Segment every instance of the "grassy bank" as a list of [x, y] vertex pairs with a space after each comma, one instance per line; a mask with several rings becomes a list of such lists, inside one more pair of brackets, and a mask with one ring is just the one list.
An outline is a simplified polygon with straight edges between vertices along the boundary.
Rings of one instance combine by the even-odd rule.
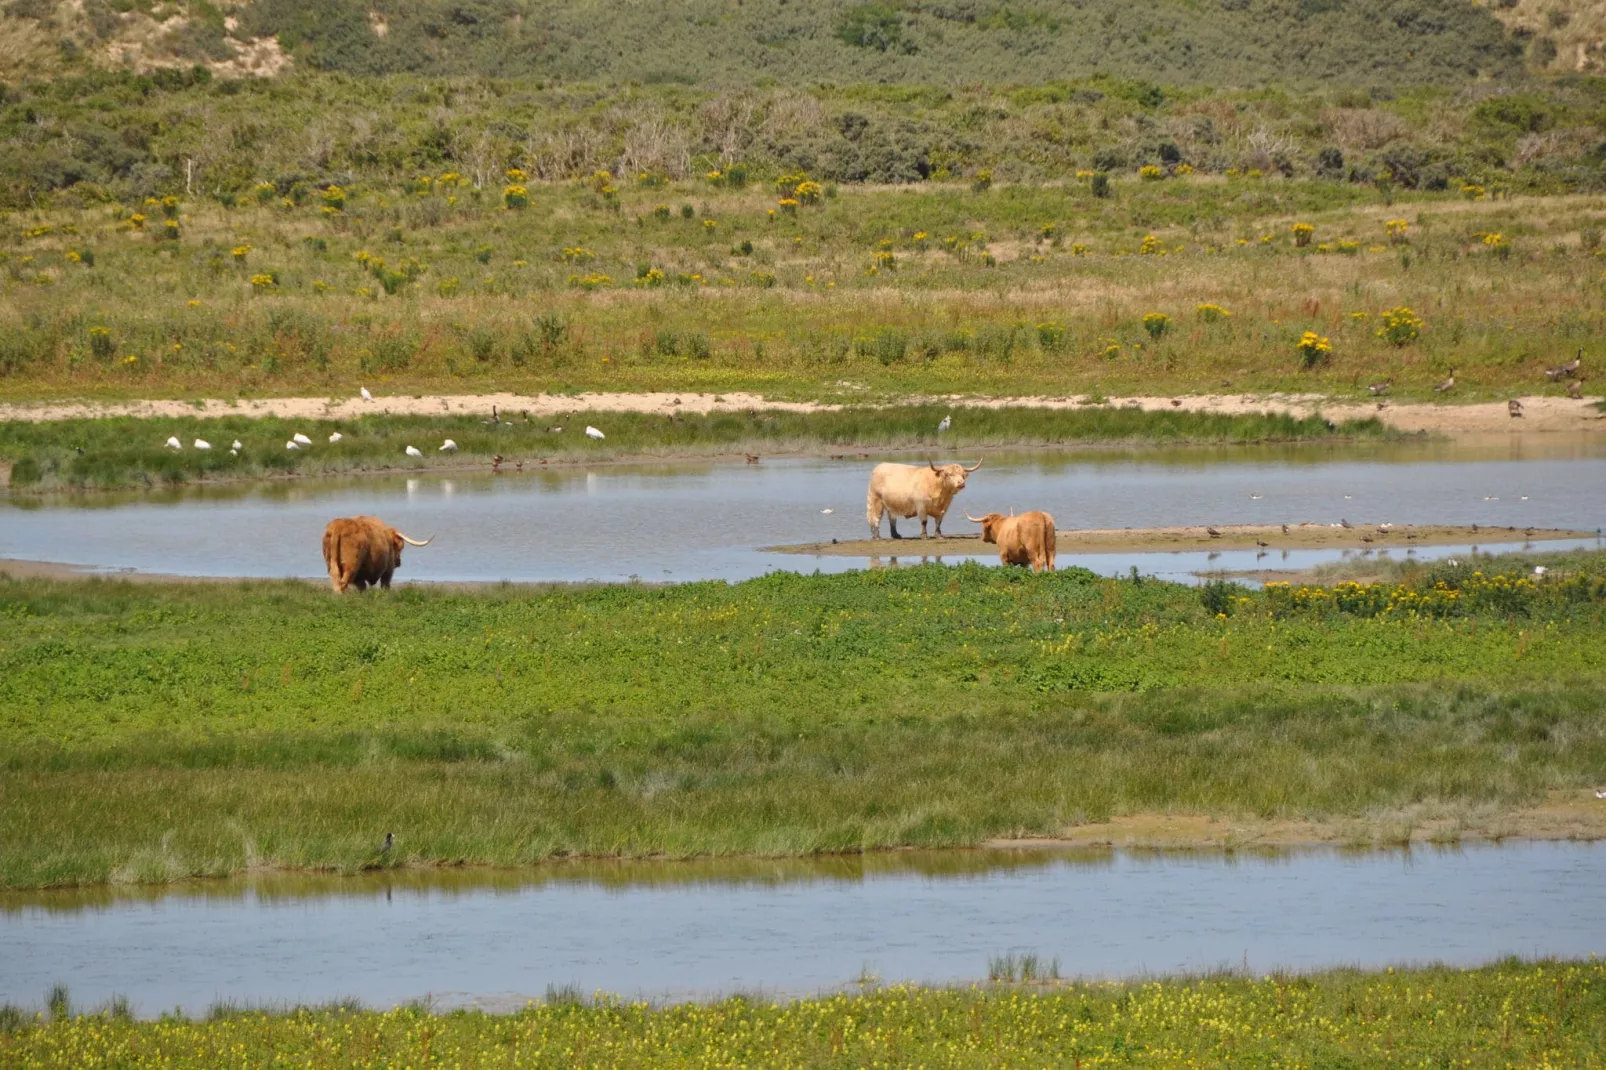
[[292, 1062], [311, 1067], [405, 1065], [544, 1066], [837, 1066], [1037, 1067], [1045, 1065], [1226, 1066], [1600, 1066], [1606, 1055], [1606, 967], [1598, 962], [1508, 962], [1473, 970], [1439, 968], [1245, 977], [1226, 976], [1127, 983], [952, 989], [901, 986], [779, 1003], [749, 998], [657, 1008], [608, 1000], [554, 999], [503, 1017], [476, 1012], [436, 1014], [412, 1007], [381, 1013], [340, 1006], [285, 1012], [252, 1012], [220, 1007], [208, 1018], [136, 1022], [109, 1012], [77, 1017], [58, 1000], [54, 1017], [30, 1022], [18, 1011], [0, 1019], [0, 1055], [11, 1065], [34, 1068], [92, 1065], [210, 1067]]
[[[289, 420], [266, 417], [150, 419], [125, 418], [0, 423], [0, 464], [12, 463], [11, 484], [17, 491], [144, 486], [156, 484], [488, 464], [500, 454], [507, 465], [593, 461], [639, 456], [698, 456], [922, 447], [945, 454], [982, 447], [1092, 443], [1203, 444], [1381, 438], [1388, 433], [1377, 420], [1358, 420], [1331, 427], [1322, 419], [1271, 415], [1233, 416], [1091, 407], [1074, 411], [1016, 408], [1005, 411], [929, 405], [803, 413], [765, 412], [665, 416], [598, 411], [557, 418], [526, 417], [515, 409], [493, 426], [480, 416], [369, 416], [354, 420]], [[313, 440], [304, 450], [289, 451], [285, 444], [298, 432]], [[601, 427], [607, 437], [599, 442], [584, 435], [587, 424]], [[954, 417], [953, 430], [939, 435], [937, 425], [948, 414]], [[438, 450], [448, 437], [460, 447], [453, 453]], [[185, 447], [175, 451], [164, 444], [175, 435]], [[410, 444], [425, 454], [413, 459], [403, 452]], [[193, 449], [196, 438], [211, 443], [210, 451]], [[238, 457], [229, 452], [233, 441], [242, 442]]]
[[[352, 395], [358, 382], [392, 393], [599, 390], [748, 390], [779, 396], [858, 400], [944, 393], [1032, 396], [1301, 391], [1364, 399], [1368, 383], [1391, 379], [1395, 396], [1453, 400], [1564, 391], [1543, 376], [1602, 330], [1606, 299], [1599, 257], [1606, 205], [1598, 196], [1471, 198], [1454, 190], [1381, 195], [1370, 186], [1317, 180], [1193, 176], [1117, 179], [1103, 198], [1086, 179], [974, 191], [957, 184], [843, 189], [810, 205], [778, 210], [773, 188], [733, 190], [695, 182], [629, 187], [607, 200], [587, 184], [530, 185], [531, 207], [509, 211], [491, 194], [354, 190], [335, 214], [318, 206], [180, 201], [166, 222], [156, 206], [137, 230], [127, 220], [137, 205], [39, 211], [0, 229], [0, 395], [7, 398]], [[1445, 396], [1430, 391], [1454, 369], [1457, 387]], [[1589, 353], [1582, 371], [1591, 394], [1599, 377]]]
[[[0, 843], [0, 886], [35, 886], [229, 873], [253, 864], [336, 868], [438, 862], [528, 863], [557, 855], [779, 854], [976, 843], [998, 835], [1043, 835], [1111, 815], [1153, 811], [1323, 819], [1367, 826], [1359, 837], [1408, 835], [1412, 821], [1443, 818], [1451, 836], [1562, 791], [1588, 787], [1606, 762], [1606, 659], [1599, 560], [1584, 557], [1592, 573], [1540, 583], [1445, 566], [1404, 585], [1263, 591], [1098, 579], [1077, 569], [1040, 577], [971, 565], [810, 577], [779, 574], [744, 583], [452, 592], [411, 590], [342, 599], [303, 585], [174, 586], [9, 581], [0, 586]], [[397, 833], [397, 850], [379, 854], [385, 832]]]

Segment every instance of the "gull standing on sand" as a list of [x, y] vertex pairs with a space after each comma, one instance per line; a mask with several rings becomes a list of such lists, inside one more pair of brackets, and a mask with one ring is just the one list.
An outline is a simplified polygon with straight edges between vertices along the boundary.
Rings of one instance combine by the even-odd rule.
[[372, 395], [366, 387], [360, 387], [360, 395], [363, 400], [368, 401], [372, 401], [373, 399]]

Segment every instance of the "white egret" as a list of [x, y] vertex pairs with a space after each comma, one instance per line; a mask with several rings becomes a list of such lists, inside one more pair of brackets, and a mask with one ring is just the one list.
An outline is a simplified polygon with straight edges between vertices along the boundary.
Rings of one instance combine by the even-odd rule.
[[421, 457], [423, 456], [422, 452], [415, 447], [410, 445], [405, 448], [406, 455], [412, 457]]
[[303, 433], [297, 432], [292, 436], [292, 440], [299, 444], [304, 446], [311, 445], [311, 439], [304, 435]]
[[182, 450], [182, 444], [176, 436], [170, 436], [166, 441], [165, 445], [170, 448], [177, 450]]
[[360, 395], [363, 400], [368, 401], [374, 400], [373, 399], [372, 395], [366, 387], [360, 387]]
[[456, 451], [458, 447], [454, 440], [447, 438], [439, 448], [439, 451]]
[[939, 433], [945, 432], [949, 430], [951, 426], [951, 414], [947, 414], [939, 423], [937, 429]]
[[301, 446], [293, 440], [291, 440], [286, 442], [286, 449], [290, 451], [299, 451]]
[[211, 449], [210, 443], [202, 439], [198, 438], [194, 440], [193, 446], [196, 450], [207, 450]]
[[336, 443], [342, 440], [343, 436], [340, 432], [336, 431], [331, 433], [328, 440], [331, 443]]
[[605, 438], [604, 433], [592, 426], [588, 425], [585, 429], [586, 436], [590, 438], [600, 440]]

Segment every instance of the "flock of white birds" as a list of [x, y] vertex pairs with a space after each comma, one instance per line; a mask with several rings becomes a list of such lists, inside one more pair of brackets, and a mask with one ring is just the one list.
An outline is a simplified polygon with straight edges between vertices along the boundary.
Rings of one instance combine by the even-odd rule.
[[[284, 444], [287, 451], [299, 451], [312, 445], [312, 440], [301, 432], [297, 432]], [[438, 448], [438, 452], [455, 452], [460, 448], [452, 438], [446, 438]], [[587, 425], [584, 432], [587, 437], [596, 440], [606, 439], [605, 433], [593, 426]], [[176, 451], [184, 449], [182, 441], [175, 435], [166, 440], [166, 447]], [[403, 449], [406, 456], [416, 458], [424, 457], [423, 451], [410, 444]], [[204, 439], [196, 438], [192, 447], [197, 450], [211, 450], [211, 444]], [[359, 387], [360, 398], [365, 401], [375, 400], [367, 387]], [[237, 456], [243, 447], [239, 440], [234, 440], [230, 450], [231, 456]], [[342, 432], [331, 432], [328, 438], [330, 444], [339, 443], [343, 438]]]

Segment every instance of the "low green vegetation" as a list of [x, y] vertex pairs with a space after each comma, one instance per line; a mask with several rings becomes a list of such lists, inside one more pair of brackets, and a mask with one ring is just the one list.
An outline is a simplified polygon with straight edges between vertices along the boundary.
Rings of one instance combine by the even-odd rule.
[[798, 854], [906, 845], [970, 845], [1000, 835], [1052, 835], [1089, 820], [1158, 811], [1351, 822], [1360, 840], [1406, 837], [1419, 821], [1499, 833], [1503, 815], [1592, 783], [1606, 759], [1606, 643], [1601, 643], [1606, 587], [1598, 555], [1536, 581], [1527, 570], [1443, 565], [1402, 586], [1250, 590], [1099, 578], [1076, 568], [1043, 576], [970, 564], [809, 577], [782, 573], [743, 583], [444, 591], [409, 589], [347, 598], [295, 582], [177, 586], [7, 581], [0, 585], [0, 886], [33, 887], [230, 873], [252, 865], [344, 869], [413, 863], [523, 864], [562, 855]]
[[47, 1019], [0, 1014], [0, 1059], [31, 1069], [96, 1065], [190, 1067], [275, 1063], [314, 1067], [429, 1065], [592, 1067], [823, 1066], [1041, 1067], [1045, 1065], [1175, 1067], [1200, 1066], [1596, 1066], [1606, 1057], [1606, 966], [1598, 962], [1511, 961], [1473, 970], [1430, 968], [1247, 977], [1227, 975], [1121, 983], [955, 988], [892, 987], [785, 1002], [746, 997], [666, 1007], [604, 999], [553, 998], [504, 1017], [477, 1012], [439, 1014], [415, 1007], [379, 1012], [341, 1005], [284, 1012], [221, 1009], [207, 1018], [139, 1022], [112, 1012], [73, 1016], [63, 993]]
[[[672, 416], [590, 411], [542, 419], [508, 408], [494, 424], [486, 416], [368, 416], [342, 421], [239, 417], [158, 419], [122, 418], [0, 423], [0, 464], [10, 463], [14, 491], [131, 487], [277, 476], [491, 464], [500, 456], [504, 467], [650, 456], [703, 456], [738, 453], [822, 452], [833, 449], [922, 449], [946, 453], [986, 447], [1079, 444], [1197, 444], [1346, 440], [1383, 437], [1388, 433], [1377, 420], [1354, 420], [1338, 425], [1316, 417], [1300, 419], [1279, 415], [1228, 416], [1183, 412], [1153, 412], [1096, 406], [1072, 410], [1025, 408], [996, 409], [923, 405], [800, 413], [772, 410]], [[286, 446], [300, 432], [312, 443], [294, 451]], [[954, 417], [953, 429], [940, 435], [936, 428], [945, 415]], [[585, 436], [588, 424], [605, 429], [603, 441]], [[406, 456], [406, 445], [419, 447], [423, 457]], [[448, 438], [458, 450], [439, 450]], [[194, 449], [197, 438], [211, 449]], [[181, 448], [166, 445], [175, 436]]]

